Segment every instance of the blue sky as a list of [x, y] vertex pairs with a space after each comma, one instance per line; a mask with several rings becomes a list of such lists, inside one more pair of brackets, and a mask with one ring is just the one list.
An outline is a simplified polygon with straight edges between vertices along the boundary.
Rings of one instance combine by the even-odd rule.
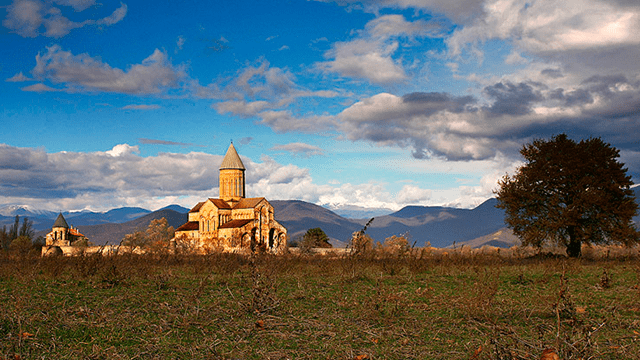
[[189, 207], [204, 198], [217, 196], [217, 169], [231, 139], [247, 165], [248, 195], [279, 199], [300, 199], [336, 209], [351, 207], [398, 209], [407, 205], [442, 205], [471, 208], [490, 197], [498, 179], [521, 164], [518, 150], [529, 141], [564, 132], [575, 139], [597, 136], [617, 147], [636, 183], [640, 172], [640, 62], [640, 5], [635, 1], [468, 0], [300, 1], [171, 2], [70, 0], [16, 0], [0, 5], [0, 93], [2, 128], [0, 135], [0, 205], [27, 205], [46, 210], [103, 210], [124, 205], [155, 209], [173, 203]]

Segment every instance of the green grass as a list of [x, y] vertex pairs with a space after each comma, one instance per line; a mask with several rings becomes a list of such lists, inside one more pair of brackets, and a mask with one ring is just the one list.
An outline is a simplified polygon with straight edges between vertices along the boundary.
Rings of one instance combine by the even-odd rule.
[[151, 258], [138, 256], [28, 259], [0, 258], [0, 359], [121, 359], [144, 358], [240, 359], [379, 359], [539, 359], [543, 349], [554, 348], [562, 359], [635, 359], [640, 353], [640, 262], [637, 256], [610, 260], [520, 259], [490, 255], [458, 256], [451, 254], [422, 258], [346, 258], [260, 257], [252, 260], [232, 255]]

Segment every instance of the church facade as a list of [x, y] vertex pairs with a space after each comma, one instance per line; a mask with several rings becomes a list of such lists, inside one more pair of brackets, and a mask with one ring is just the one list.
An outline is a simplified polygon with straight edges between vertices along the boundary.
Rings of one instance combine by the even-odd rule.
[[194, 244], [201, 249], [245, 252], [260, 249], [272, 253], [281, 253], [285, 250], [287, 230], [275, 220], [273, 207], [264, 197], [246, 198], [245, 168], [232, 142], [219, 168], [219, 198], [209, 198], [195, 205], [188, 214], [188, 222], [176, 229], [175, 234], [175, 240], [177, 244], [183, 243]]

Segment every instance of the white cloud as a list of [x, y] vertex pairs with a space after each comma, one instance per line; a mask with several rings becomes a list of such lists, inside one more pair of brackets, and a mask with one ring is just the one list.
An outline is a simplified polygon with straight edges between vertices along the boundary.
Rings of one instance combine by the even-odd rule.
[[9, 82], [18, 82], [33, 81], [33, 79], [26, 77], [21, 71], [10, 78], [9, 78], [4, 81]]
[[176, 42], [176, 53], [178, 50], [182, 50], [186, 41], [186, 38], [183, 36], [178, 36], [178, 38]]
[[205, 91], [202, 87], [196, 87], [201, 94], [207, 94], [215, 98], [223, 98], [228, 100], [213, 103], [212, 106], [221, 114], [230, 114], [247, 118], [255, 117], [260, 119], [260, 123], [268, 126], [278, 132], [300, 131], [310, 133], [332, 129], [335, 122], [332, 116], [324, 115], [295, 115], [287, 108], [298, 99], [314, 97], [321, 98], [331, 98], [351, 95], [332, 90], [310, 90], [298, 85], [295, 76], [288, 70], [270, 66], [269, 62], [262, 60], [256, 65], [249, 65], [242, 69], [229, 83], [221, 85], [217, 84], [208, 86]]
[[432, 191], [428, 189], [422, 189], [414, 185], [406, 185], [397, 193], [397, 202], [403, 204], [421, 204], [426, 202], [430, 200], [432, 193]]
[[275, 105], [267, 101], [254, 101], [248, 102], [245, 100], [230, 100], [225, 102], [214, 103], [212, 106], [221, 114], [231, 113], [235, 115], [246, 117], [250, 117], [254, 116], [260, 112], [271, 108], [275, 106]]
[[459, 28], [447, 41], [452, 55], [458, 55], [468, 46], [477, 47], [478, 44], [491, 39], [501, 39], [509, 41], [519, 49], [541, 56], [583, 62], [587, 60], [584, 52], [601, 52], [607, 49], [618, 49], [619, 54], [611, 53], [615, 57], [629, 56], [625, 51], [620, 51], [630, 46], [635, 47], [640, 44], [640, 39], [636, 36], [640, 31], [640, 6], [636, 4], [621, 5], [619, 2], [594, 0], [571, 0], [560, 2], [552, 0], [540, 0], [531, 2], [523, 0], [487, 0], [484, 4], [484, 10], [471, 25]]
[[47, 48], [47, 53], [36, 55], [36, 65], [32, 72], [35, 79], [42, 80], [47, 80], [57, 84], [63, 84], [67, 86], [66, 91], [101, 91], [134, 94], [156, 94], [178, 86], [180, 81], [186, 78], [186, 74], [180, 69], [171, 64], [166, 54], [157, 49], [147, 58], [143, 60], [141, 64], [132, 65], [125, 71], [110, 66], [86, 54], [75, 55], [70, 52], [62, 50], [60, 46], [54, 45]]
[[293, 115], [289, 110], [284, 110], [282, 111], [265, 111], [258, 114], [261, 119], [261, 123], [268, 126], [274, 130], [274, 131], [283, 133], [286, 132], [297, 131], [307, 133], [320, 133], [334, 129], [335, 121], [334, 116], [322, 115], [312, 115], [300, 117]]
[[484, 0], [458, 0], [454, 1], [448, 0], [317, 0], [327, 2], [335, 2], [339, 4], [354, 7], [362, 6], [365, 10], [377, 14], [383, 9], [413, 9], [420, 10], [438, 15], [444, 15], [459, 24], [464, 24], [472, 20], [482, 13]]
[[53, 88], [41, 83], [37, 83], [37, 84], [32, 85], [21, 88], [22, 91], [33, 92], [40, 92], [38, 93], [45, 92], [52, 92], [61, 91], [61, 90]]
[[117, 9], [109, 16], [99, 20], [97, 20], [91, 24], [100, 25], [106, 25], [108, 26], [113, 25], [123, 20], [127, 13], [128, 9], [127, 5], [122, 3], [121, 2], [121, 6]]
[[113, 150], [106, 151], [105, 153], [113, 157], [118, 157], [130, 155], [139, 153], [139, 149], [138, 146], [131, 146], [127, 144], [121, 144], [114, 146]]
[[325, 155], [322, 148], [312, 145], [304, 143], [296, 142], [297, 143], [292, 143], [280, 145], [273, 146], [270, 150], [281, 151], [286, 151], [291, 153], [295, 155], [300, 155], [304, 157], [317, 156]]
[[3, 22], [3, 26], [24, 37], [35, 37], [39, 35], [38, 30], [43, 21], [42, 12], [45, 5], [39, 1], [15, 0], [12, 5], [7, 6], [7, 15]]
[[335, 43], [332, 48], [323, 55], [330, 60], [316, 64], [317, 68], [327, 73], [336, 73], [344, 77], [365, 80], [377, 84], [390, 84], [406, 81], [408, 77], [401, 61], [393, 58], [400, 46], [399, 38], [407, 38], [411, 39], [417, 36], [439, 36], [440, 26], [434, 23], [428, 23], [420, 20], [413, 22], [407, 22], [402, 15], [383, 15], [369, 22], [361, 32], [359, 37], [351, 41]]
[[95, 0], [54, 0], [54, 2], [60, 5], [69, 6], [73, 7], [75, 11], [82, 11], [94, 5], [95, 5]]
[[370, 41], [359, 39], [349, 42], [345, 42], [334, 44], [334, 48], [325, 54], [325, 57], [333, 59], [329, 61], [317, 64], [318, 68], [326, 72], [333, 72], [345, 77], [366, 80], [379, 84], [385, 84], [404, 81], [407, 77], [402, 66], [390, 57], [398, 49], [398, 43], [394, 42], [390, 44], [382, 44], [377, 41]]
[[[127, 6], [123, 3], [110, 15], [104, 18], [96, 20], [85, 20], [81, 22], [75, 22], [63, 15], [61, 9], [52, 5], [50, 2], [45, 2], [38, 0], [14, 0], [12, 4], [7, 7], [7, 16], [3, 21], [3, 25], [13, 32], [24, 37], [36, 37], [40, 35], [50, 37], [59, 38], [64, 36], [74, 29], [90, 25], [98, 26], [105, 25], [110, 26], [115, 24], [122, 20], [126, 15], [127, 11]], [[59, 0], [54, 3], [73, 7], [77, 11], [81, 11], [91, 6], [95, 5], [95, 1], [91, 0]], [[45, 29], [44, 33], [40, 30], [43, 25]]]
[[[60, 210], [75, 210], [89, 208], [100, 211], [123, 206], [139, 206], [150, 209], [156, 209], [174, 203], [190, 208], [200, 200], [218, 195], [218, 165], [222, 160], [222, 156], [196, 152], [186, 154], [166, 153], [145, 157], [140, 156], [138, 146], [120, 144], [105, 152], [80, 153], [72, 152], [46, 153], [43, 149], [21, 148], [0, 144], [0, 177], [4, 180], [0, 185], [0, 205], [17, 204], [31, 205], [39, 209]], [[387, 208], [396, 210], [406, 205], [413, 204], [429, 205], [431, 190], [420, 188], [412, 184], [404, 186], [397, 194], [385, 190], [385, 184], [371, 182], [356, 184], [335, 182], [329, 185], [315, 184], [308, 169], [278, 163], [270, 157], [264, 156], [258, 162], [243, 156], [243, 162], [247, 168], [247, 196], [264, 196], [271, 200], [283, 200], [296, 199], [333, 207], [352, 205], [368, 208]]]

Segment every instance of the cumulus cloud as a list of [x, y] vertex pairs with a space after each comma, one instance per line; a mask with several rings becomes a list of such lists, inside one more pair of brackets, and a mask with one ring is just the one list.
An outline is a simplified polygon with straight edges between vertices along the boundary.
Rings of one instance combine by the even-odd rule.
[[[121, 206], [145, 206], [150, 208], [164, 201], [174, 201], [189, 207], [204, 198], [217, 196], [218, 178], [218, 168], [223, 156], [196, 152], [186, 154], [160, 153], [156, 156], [142, 157], [138, 146], [120, 144], [107, 151], [86, 153], [70, 152], [48, 153], [43, 149], [23, 148], [0, 144], [0, 176], [3, 180], [0, 186], [0, 204], [27, 204], [52, 209], [80, 209], [90, 206], [102, 209]], [[243, 161], [247, 169], [247, 187], [250, 196], [266, 196], [271, 199], [288, 199], [285, 189], [295, 187], [302, 191], [302, 186], [312, 183], [308, 170], [292, 165], [282, 165], [267, 157], [263, 157], [259, 163], [243, 156]]]
[[386, 93], [382, 93], [363, 99], [347, 108], [336, 116], [337, 126], [350, 140], [361, 140], [387, 146], [413, 147], [413, 155], [417, 158], [443, 156], [450, 160], [477, 160], [491, 158], [501, 153], [517, 156], [517, 151], [523, 143], [530, 141], [532, 136], [545, 137], [564, 131], [584, 138], [594, 134], [615, 140], [623, 146], [630, 146], [636, 133], [640, 130], [640, 82], [630, 80], [623, 76], [597, 76], [587, 79], [574, 89], [550, 88], [543, 84], [532, 82], [513, 83], [506, 81], [484, 87], [486, 98], [482, 101], [470, 96], [458, 97], [443, 93], [412, 93], [401, 97]]
[[319, 147], [312, 145], [304, 143], [296, 142], [297, 143], [292, 143], [273, 146], [270, 150], [280, 151], [284, 151], [292, 153], [294, 155], [299, 155], [305, 157], [315, 156], [319, 156], [324, 155], [324, 151]]
[[[155, 209], [174, 203], [189, 207], [205, 198], [218, 196], [218, 166], [224, 156], [195, 152], [185, 154], [163, 153], [146, 157], [140, 156], [139, 147], [121, 143], [106, 151], [86, 153], [72, 152], [47, 153], [44, 149], [22, 148], [0, 144], [0, 176], [3, 180], [0, 186], [0, 205], [17, 204], [31, 205], [36, 208], [53, 210], [66, 209], [71, 210], [89, 208], [100, 211], [122, 206], [139, 206], [150, 209]], [[281, 164], [266, 155], [258, 161], [242, 156], [247, 172], [247, 196], [264, 196], [271, 200], [297, 199], [335, 208], [346, 205], [353, 205], [365, 208], [387, 208], [396, 210], [406, 205], [415, 204], [427, 205], [431, 197], [431, 191], [414, 185], [406, 185], [396, 194], [386, 190], [384, 184], [369, 182], [358, 184], [336, 182], [330, 185], [315, 184], [308, 170], [291, 164]]]
[[400, 48], [399, 38], [413, 38], [417, 36], [439, 36], [440, 26], [434, 23], [428, 23], [420, 20], [413, 22], [407, 22], [402, 15], [383, 15], [369, 22], [358, 38], [345, 42], [339, 42], [333, 45], [332, 49], [323, 54], [329, 60], [315, 64], [317, 68], [328, 73], [335, 73], [341, 76], [356, 79], [365, 80], [377, 84], [391, 84], [407, 80], [407, 74], [401, 61], [394, 59], [393, 56]]
[[36, 65], [31, 72], [36, 80], [49, 81], [55, 84], [62, 84], [66, 86], [65, 90], [70, 92], [79, 91], [100, 91], [133, 94], [157, 94], [172, 88], [178, 87], [180, 81], [186, 78], [184, 71], [177, 67], [173, 66], [165, 53], [157, 49], [140, 64], [130, 66], [126, 71], [112, 67], [101, 61], [86, 54], [75, 55], [62, 49], [59, 45], [52, 45], [45, 53], [36, 55]]
[[542, 0], [531, 2], [520, 0], [486, 0], [483, 5], [483, 10], [473, 23], [457, 29], [447, 41], [451, 55], [460, 55], [465, 48], [470, 48], [480, 51], [478, 46], [484, 42], [493, 39], [507, 40], [520, 50], [540, 57], [562, 62], [577, 72], [584, 71], [585, 67], [593, 71], [601, 71], [629, 69], [638, 67], [632, 59], [639, 54], [640, 39], [636, 36], [640, 31], [640, 7], [638, 3], [595, 0], [572, 0], [560, 2], [549, 0]]
[[70, 209], [81, 209], [89, 205], [106, 208], [131, 204], [134, 200], [141, 205], [154, 198], [168, 196], [173, 197], [186, 196], [208, 192], [208, 196], [216, 195], [218, 168], [210, 164], [219, 164], [223, 157], [195, 152], [184, 154], [163, 153], [149, 157], [140, 157], [138, 146], [120, 144], [105, 152], [81, 153], [72, 152], [46, 153], [43, 149], [20, 148], [0, 144], [0, 176], [3, 180], [0, 186], [0, 202], [5, 203], [35, 203], [40, 208], [44, 205], [64, 204]]
[[423, 203], [427, 201], [431, 198], [432, 191], [428, 189], [422, 189], [414, 185], [406, 185], [397, 193], [397, 202], [405, 204], [418, 204]]
[[302, 87], [296, 83], [296, 76], [286, 69], [271, 66], [267, 60], [261, 60], [258, 64], [245, 66], [232, 80], [225, 84], [218, 84], [207, 87], [207, 91], [202, 92], [225, 100], [213, 103], [212, 107], [220, 114], [229, 114], [247, 118], [258, 118], [260, 123], [268, 126], [278, 132], [298, 131], [312, 133], [332, 129], [335, 122], [332, 116], [324, 115], [297, 115], [287, 108], [301, 98], [333, 98], [349, 95], [335, 90], [313, 90]]
[[[66, 35], [74, 29], [90, 25], [96, 26], [100, 26], [104, 25], [109, 26], [116, 24], [126, 16], [127, 10], [127, 6], [123, 3], [110, 15], [104, 18], [95, 20], [90, 19], [79, 22], [75, 22], [63, 15], [61, 8], [54, 6], [51, 2], [36, 0], [14, 0], [12, 4], [7, 7], [7, 15], [3, 22], [3, 26], [15, 33], [24, 37], [36, 37], [40, 35], [48, 37], [60, 38]], [[59, 0], [53, 2], [59, 5], [70, 6], [76, 11], [82, 11], [96, 4], [94, 0]], [[44, 26], [44, 32], [41, 30]]]

